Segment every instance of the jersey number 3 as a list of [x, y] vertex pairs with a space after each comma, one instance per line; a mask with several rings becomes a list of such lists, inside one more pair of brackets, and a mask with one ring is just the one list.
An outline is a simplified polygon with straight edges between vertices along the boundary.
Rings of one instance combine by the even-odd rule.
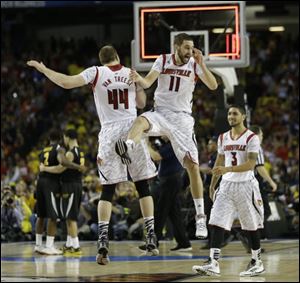
[[234, 152], [231, 152], [232, 156], [232, 166], [236, 166], [237, 165], [237, 161], [236, 154], [238, 153]]
[[128, 93], [128, 89], [121, 90], [119, 89], [114, 89], [112, 90], [108, 90], [108, 102], [109, 104], [113, 104], [113, 109], [119, 109], [119, 104], [123, 103], [124, 104], [124, 108], [127, 109], [129, 108]]

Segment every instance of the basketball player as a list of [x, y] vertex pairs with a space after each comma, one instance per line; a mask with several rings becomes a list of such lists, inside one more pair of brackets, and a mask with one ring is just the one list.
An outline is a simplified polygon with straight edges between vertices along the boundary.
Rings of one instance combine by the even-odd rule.
[[[79, 244], [77, 222], [81, 200], [82, 192], [82, 172], [78, 170], [74, 169], [69, 169], [65, 167], [61, 167], [57, 166], [55, 167], [43, 167], [42, 170], [49, 172], [55, 173], [60, 173], [60, 180], [62, 188], [60, 205], [61, 213], [62, 218], [66, 219], [67, 229], [67, 241], [63, 248], [64, 255], [81, 255], [82, 252]], [[65, 146], [68, 150], [65, 156], [68, 161], [76, 164], [83, 167], [85, 162], [84, 154], [81, 150], [78, 145], [77, 138], [77, 133], [75, 129], [70, 129], [65, 132], [63, 137]]]
[[[268, 193], [265, 189], [265, 186], [264, 181], [268, 182], [269, 184], [272, 188], [272, 192], [276, 192], [277, 188], [277, 185], [271, 177], [264, 165], [264, 153], [262, 148], [260, 145], [260, 148], [255, 168], [255, 175], [259, 183], [260, 191], [262, 197], [264, 210], [264, 225], [271, 214], [271, 209], [269, 203], [268, 197]], [[251, 125], [250, 130], [254, 132], [258, 136], [260, 140], [260, 144], [262, 144], [263, 138], [263, 132], [261, 127], [257, 125]], [[266, 233], [265, 228], [260, 232], [263, 232], [263, 235], [266, 236]]]
[[[262, 201], [257, 180], [254, 176], [254, 169], [260, 147], [260, 142], [258, 136], [244, 126], [244, 121], [246, 117], [246, 113], [243, 107], [237, 105], [233, 105], [229, 108], [227, 118], [232, 129], [220, 135], [218, 139], [218, 154], [213, 171], [213, 175], [210, 187], [211, 192], [214, 193], [214, 200], [209, 223], [211, 226], [211, 237], [210, 256], [208, 261], [205, 265], [199, 266], [193, 266], [193, 271], [201, 275], [220, 275], [219, 261], [221, 244], [223, 240], [224, 230], [230, 231], [233, 221], [238, 213], [242, 229], [247, 231], [252, 254], [252, 258], [245, 271], [241, 272], [239, 276], [253, 276], [258, 275], [264, 272], [264, 267], [261, 259], [260, 238], [257, 230], [263, 227], [263, 210]], [[215, 185], [222, 174], [222, 178], [219, 188], [214, 192]]]
[[173, 54], [164, 54], [159, 56], [155, 62], [151, 70], [144, 79], [136, 71], [132, 70], [130, 78], [143, 88], [149, 88], [158, 78], [158, 85], [154, 95], [154, 111], [144, 113], [136, 119], [128, 135], [126, 142], [122, 141], [118, 141], [116, 145], [117, 152], [121, 157], [123, 161], [130, 162], [131, 152], [139, 143], [142, 137], [146, 133], [150, 136], [167, 136], [171, 143], [177, 158], [182, 165], [187, 169], [191, 186], [191, 192], [193, 197], [196, 210], [196, 237], [203, 238], [207, 238], [206, 218], [204, 211], [203, 186], [199, 171], [198, 152], [193, 128], [194, 126], [194, 120], [191, 114], [192, 110], [191, 103], [196, 82], [198, 78], [210, 89], [213, 90], [217, 88], [217, 83], [215, 78], [205, 65], [201, 51], [194, 47], [193, 39], [185, 33], [181, 33], [176, 36], [174, 42], [176, 52]]
[[[62, 252], [54, 247], [54, 240], [56, 232], [56, 220], [60, 217], [59, 208], [59, 202], [61, 194], [60, 175], [62, 171], [56, 172], [48, 172], [42, 169], [39, 174], [37, 184], [37, 216], [38, 216], [36, 224], [36, 244], [34, 249], [35, 251], [43, 254], [52, 255], [61, 254]], [[60, 163], [67, 167], [74, 169], [81, 170], [82, 168], [76, 164], [67, 160], [64, 156], [65, 151], [64, 150], [59, 143], [60, 137], [59, 133], [55, 131], [51, 131], [49, 137], [50, 141], [49, 145], [44, 148], [39, 156], [42, 167], [46, 168], [50, 167], [54, 168], [59, 166]], [[46, 246], [42, 247], [42, 239], [44, 227], [44, 220], [48, 217], [47, 226]]]
[[92, 85], [97, 112], [102, 126], [99, 135], [98, 164], [98, 168], [100, 179], [103, 185], [103, 189], [98, 206], [99, 230], [99, 237], [97, 247], [98, 253], [96, 259], [98, 264], [104, 265], [109, 263], [108, 251], [109, 247], [108, 238], [108, 228], [112, 206], [111, 202], [114, 194], [116, 185], [121, 182], [128, 180], [127, 171], [127, 167], [139, 193], [141, 210], [144, 218], [147, 232], [146, 238], [147, 252], [152, 255], [157, 255], [156, 238], [154, 231], [154, 214], [153, 201], [150, 195], [149, 186], [147, 180], [157, 175], [155, 166], [150, 157], [145, 140], [135, 149], [132, 156], [133, 162], [127, 166], [123, 164], [115, 151], [114, 141], [121, 138], [125, 139], [134, 120], [137, 116], [136, 107], [143, 108], [146, 102], [146, 97], [142, 87], [137, 87], [129, 77], [130, 69], [121, 65], [119, 57], [114, 47], [110, 46], [103, 46], [99, 52], [99, 56], [102, 67], [91, 67], [79, 74], [74, 76], [68, 76], [54, 71], [48, 68], [42, 63], [32, 60], [27, 62], [28, 65], [34, 67], [39, 71], [43, 73], [52, 81], [58, 85], [65, 88], [73, 88], [82, 86], [89, 83]]

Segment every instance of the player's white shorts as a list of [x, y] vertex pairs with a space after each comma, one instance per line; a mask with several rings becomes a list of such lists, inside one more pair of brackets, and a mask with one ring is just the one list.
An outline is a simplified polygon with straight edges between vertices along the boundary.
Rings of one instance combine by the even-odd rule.
[[[133, 123], [134, 119], [130, 118], [125, 120], [111, 123], [103, 125], [99, 134], [98, 139], [99, 144], [97, 157], [102, 160], [102, 164], [98, 166], [99, 175], [102, 184], [113, 184], [129, 180], [128, 179], [127, 166], [122, 163], [120, 158], [115, 151], [115, 145], [118, 139], [122, 138], [123, 140], [127, 140], [127, 134]], [[130, 157], [132, 161], [130, 165], [128, 165], [128, 170], [133, 182], [151, 178], [157, 175], [156, 167], [152, 161], [145, 141], [144, 139], [130, 152]]]
[[226, 180], [222, 180], [219, 187], [216, 191], [214, 197], [214, 201], [209, 222], [210, 225], [215, 225], [223, 228], [227, 230], [231, 230], [232, 225], [237, 216], [239, 218], [242, 230], [248, 230], [252, 231], [263, 228], [263, 224], [264, 214], [263, 205], [258, 182], [253, 176], [253, 179], [243, 182], [231, 182]]
[[174, 112], [166, 109], [162, 109], [159, 107], [152, 111], [146, 112], [140, 115], [147, 119], [150, 124], [150, 130], [145, 134], [148, 136], [167, 136], [171, 143], [176, 156], [180, 163], [184, 166], [184, 159], [186, 155], [195, 163], [199, 164], [198, 159], [198, 153], [197, 144], [194, 133], [194, 118], [189, 114], [185, 112]]

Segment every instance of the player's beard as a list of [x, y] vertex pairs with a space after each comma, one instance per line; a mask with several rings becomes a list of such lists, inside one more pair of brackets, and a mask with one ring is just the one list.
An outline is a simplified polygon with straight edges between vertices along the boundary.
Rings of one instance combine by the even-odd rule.
[[235, 126], [239, 125], [239, 123], [235, 121], [230, 121], [232, 122], [229, 122], [230, 127], [237, 127]]
[[190, 57], [191, 56], [185, 55], [183, 55], [180, 50], [179, 48], [178, 52], [178, 56], [183, 64], [185, 64], [189, 61]]

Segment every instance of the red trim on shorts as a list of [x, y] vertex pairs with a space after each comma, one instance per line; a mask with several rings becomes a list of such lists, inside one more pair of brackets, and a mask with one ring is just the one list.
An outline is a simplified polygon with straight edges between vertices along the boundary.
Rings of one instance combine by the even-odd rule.
[[110, 70], [114, 72], [119, 70], [122, 69], [123, 66], [120, 64], [116, 64], [118, 65], [108, 66], [107, 66]]
[[231, 140], [235, 141], [239, 139], [240, 137], [246, 133], [248, 129], [246, 127], [245, 131], [240, 134], [237, 139], [233, 139], [232, 135], [232, 131], [230, 129], [230, 136]]
[[247, 145], [248, 143], [251, 139], [251, 138], [257, 134], [253, 133], [247, 138], [246, 143]]
[[94, 89], [97, 83], [99, 75], [98, 69], [96, 66], [96, 75], [94, 81], [92, 83], [92, 88]]

